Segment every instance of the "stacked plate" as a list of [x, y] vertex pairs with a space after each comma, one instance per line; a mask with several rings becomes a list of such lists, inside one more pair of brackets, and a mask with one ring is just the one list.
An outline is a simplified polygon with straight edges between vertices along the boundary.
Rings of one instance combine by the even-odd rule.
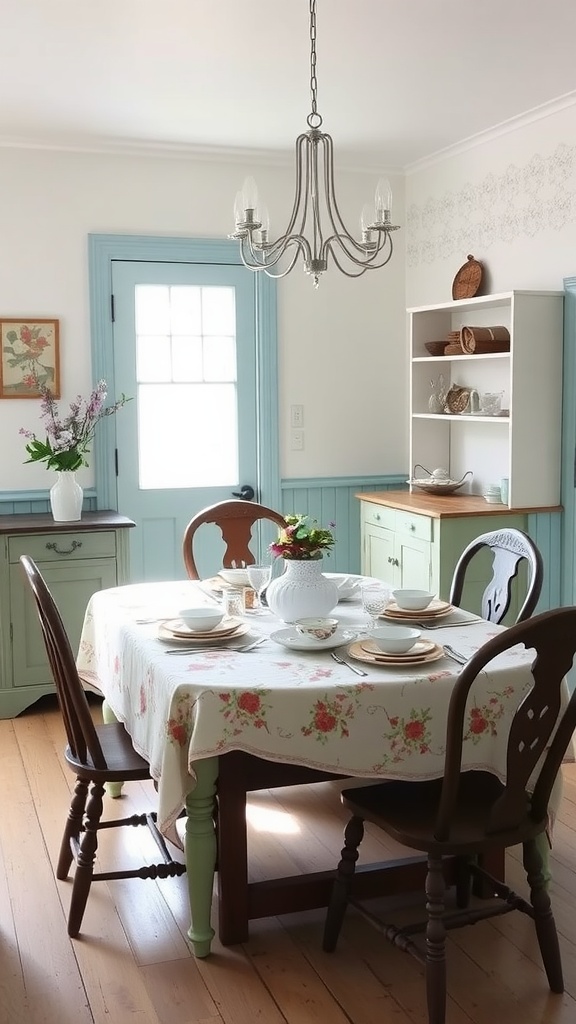
[[375, 665], [381, 665], [401, 667], [425, 664], [435, 661], [444, 656], [443, 648], [434, 642], [426, 640], [419, 640], [408, 652], [401, 654], [392, 654], [383, 652], [373, 639], [363, 639], [350, 644], [347, 650], [350, 657], [356, 660]]
[[158, 638], [165, 641], [186, 643], [188, 646], [196, 644], [201, 645], [211, 645], [244, 635], [251, 629], [250, 625], [239, 618], [229, 617], [224, 619], [213, 629], [203, 631], [192, 630], [179, 618], [167, 620], [160, 624], [158, 630]]
[[400, 608], [396, 602], [391, 600], [380, 618], [406, 621], [407, 625], [410, 621], [420, 622], [424, 620], [428, 620], [433, 621], [448, 614], [453, 610], [453, 606], [449, 603], [435, 597], [426, 608], [422, 610], [409, 610]]

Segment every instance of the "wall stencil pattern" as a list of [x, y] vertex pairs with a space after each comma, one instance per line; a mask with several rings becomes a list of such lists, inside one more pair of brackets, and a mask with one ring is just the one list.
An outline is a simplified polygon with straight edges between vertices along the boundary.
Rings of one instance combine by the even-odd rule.
[[531, 238], [546, 230], [559, 231], [576, 222], [576, 146], [562, 142], [548, 155], [536, 153], [523, 165], [510, 164], [500, 173], [490, 172], [477, 181], [468, 181], [455, 191], [447, 191], [437, 196], [429, 196], [422, 204], [412, 203], [407, 208], [407, 236], [406, 257], [408, 266], [413, 267], [451, 258], [464, 252], [484, 252], [497, 243], [513, 243], [524, 238]]

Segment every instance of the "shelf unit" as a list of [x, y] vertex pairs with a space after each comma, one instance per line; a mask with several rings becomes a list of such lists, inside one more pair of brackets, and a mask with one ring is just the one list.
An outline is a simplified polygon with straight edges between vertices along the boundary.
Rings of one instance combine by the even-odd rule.
[[[503, 476], [509, 479], [509, 507], [539, 508], [558, 505], [560, 498], [560, 473], [563, 311], [563, 292], [512, 291], [495, 295], [409, 309], [410, 327], [410, 473], [418, 463], [431, 472], [438, 467], [446, 468], [453, 479], [459, 479], [470, 469], [474, 479], [458, 493], [482, 494], [488, 484], [498, 484]], [[447, 338], [448, 333], [464, 326], [503, 326], [510, 331], [510, 352], [433, 357], [426, 352], [425, 342]], [[432, 381], [437, 382], [442, 373], [446, 389], [452, 384], [473, 388], [480, 392], [502, 392], [502, 416], [432, 414], [428, 409]]]

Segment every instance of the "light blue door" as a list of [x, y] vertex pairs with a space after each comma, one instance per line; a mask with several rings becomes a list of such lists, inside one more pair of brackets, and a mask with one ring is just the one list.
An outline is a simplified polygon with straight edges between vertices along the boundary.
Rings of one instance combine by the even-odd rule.
[[[182, 556], [182, 538], [186, 524], [195, 512], [210, 504], [230, 497], [246, 484], [258, 491], [256, 305], [253, 275], [240, 266], [114, 260], [112, 264], [112, 290], [114, 298], [113, 350], [115, 393], [133, 397], [116, 418], [118, 511], [134, 519], [137, 525], [131, 532], [131, 577], [132, 581], [183, 578], [185, 574]], [[201, 552], [199, 569], [208, 576], [221, 564], [221, 548], [215, 538]]]

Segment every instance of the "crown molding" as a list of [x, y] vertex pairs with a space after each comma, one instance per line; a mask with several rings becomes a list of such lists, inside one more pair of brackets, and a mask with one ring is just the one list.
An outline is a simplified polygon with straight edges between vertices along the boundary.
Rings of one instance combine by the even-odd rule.
[[408, 165], [404, 169], [404, 173], [408, 177], [432, 166], [501, 137], [575, 105], [576, 101], [576, 90], [508, 119], [490, 128], [471, 136]]
[[[27, 150], [121, 156], [137, 156], [147, 158], [226, 163], [284, 167], [292, 167], [294, 163], [294, 148], [270, 150], [253, 148], [217, 146], [164, 142], [153, 140], [135, 140], [98, 136], [36, 137], [0, 136], [0, 149]], [[344, 149], [340, 148], [338, 152], [338, 169], [345, 172], [404, 176], [403, 167], [387, 165], [378, 159], [378, 154]]]

